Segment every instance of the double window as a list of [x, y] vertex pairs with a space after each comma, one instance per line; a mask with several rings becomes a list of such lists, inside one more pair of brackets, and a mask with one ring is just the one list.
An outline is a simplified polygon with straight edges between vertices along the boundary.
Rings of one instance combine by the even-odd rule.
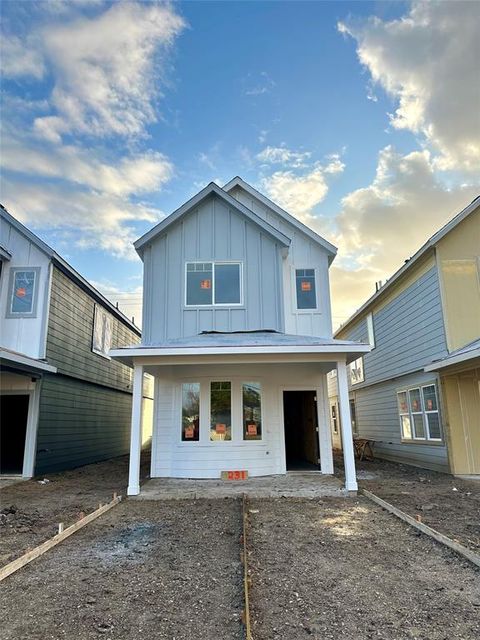
[[297, 310], [310, 310], [317, 309], [317, 301], [316, 286], [315, 269], [295, 269], [295, 276]]
[[186, 306], [229, 306], [242, 304], [242, 274], [241, 263], [237, 262], [187, 262], [186, 267]]
[[[259, 382], [210, 381], [205, 383], [195, 382], [182, 383], [181, 439], [184, 442], [218, 442], [262, 440], [261, 386]], [[209, 407], [208, 428], [203, 429], [201, 416], [203, 403]], [[234, 422], [234, 415], [241, 416], [241, 424], [236, 428]]]
[[40, 271], [39, 267], [31, 268], [26, 268], [12, 267], [10, 270], [9, 293], [9, 299], [6, 318], [21, 318], [36, 317], [36, 309], [38, 294], [38, 282]]
[[442, 439], [437, 391], [435, 384], [424, 385], [426, 386], [415, 387], [397, 392], [397, 401], [400, 420], [402, 440], [423, 441], [441, 441]]

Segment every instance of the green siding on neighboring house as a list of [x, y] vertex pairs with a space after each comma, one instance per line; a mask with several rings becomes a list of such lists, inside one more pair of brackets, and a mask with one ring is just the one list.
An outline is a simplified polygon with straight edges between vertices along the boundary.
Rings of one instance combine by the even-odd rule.
[[[132, 369], [113, 360], [100, 356], [92, 351], [92, 341], [95, 307], [96, 302], [93, 297], [55, 266], [53, 272], [47, 338], [47, 361], [57, 367], [58, 373], [45, 375], [42, 381], [40, 403], [35, 474], [42, 474], [71, 468], [125, 454], [129, 449], [131, 409]], [[140, 343], [140, 336], [105, 307], [112, 319], [112, 348]]]

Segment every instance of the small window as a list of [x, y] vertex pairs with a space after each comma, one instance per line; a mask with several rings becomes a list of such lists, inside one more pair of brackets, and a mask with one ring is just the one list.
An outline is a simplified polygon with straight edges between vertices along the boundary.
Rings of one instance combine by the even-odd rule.
[[112, 318], [103, 308], [98, 305], [95, 305], [94, 318], [94, 325], [92, 343], [92, 351], [101, 356], [109, 358], [108, 354], [111, 348], [112, 334]]
[[437, 395], [436, 386], [432, 384], [421, 387], [416, 387], [403, 391], [397, 393], [397, 400], [401, 426], [401, 434], [403, 440], [427, 441], [441, 441], [442, 437]]
[[369, 345], [373, 348], [375, 348], [375, 338], [374, 327], [373, 314], [369, 313], [366, 318], [368, 337], [368, 341]]
[[361, 357], [349, 364], [350, 380], [352, 385], [357, 384], [364, 381], [363, 357]]
[[295, 269], [296, 286], [297, 308], [299, 310], [317, 309], [315, 273], [315, 269]]
[[357, 434], [357, 429], [356, 410], [355, 401], [353, 398], [349, 400], [350, 411], [352, 430], [353, 434]]
[[241, 263], [215, 263], [211, 262], [205, 263], [194, 262], [186, 264], [186, 306], [237, 305], [241, 304]]
[[36, 310], [38, 283], [40, 268], [10, 268], [9, 301], [6, 317], [36, 317]]
[[200, 413], [200, 383], [184, 383], [182, 386], [182, 426], [181, 439], [186, 442], [199, 441]]
[[332, 404], [331, 407], [331, 419], [333, 432], [338, 435], [338, 426], [337, 409], [336, 404]]
[[231, 426], [231, 382], [212, 382], [210, 386], [210, 413], [211, 417], [210, 430], [210, 441], [229, 441], [232, 439]]
[[262, 426], [261, 403], [261, 385], [257, 382], [244, 382], [242, 386], [243, 420], [243, 440], [262, 440]]

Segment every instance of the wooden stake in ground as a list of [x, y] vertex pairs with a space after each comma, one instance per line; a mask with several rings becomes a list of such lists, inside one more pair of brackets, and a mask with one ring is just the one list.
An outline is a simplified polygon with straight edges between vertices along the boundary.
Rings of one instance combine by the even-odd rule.
[[244, 576], [244, 599], [245, 603], [244, 616], [244, 620], [246, 631], [246, 640], [253, 640], [251, 632], [250, 615], [249, 590], [248, 561], [247, 536], [248, 515], [247, 502], [247, 498], [246, 494], [243, 494], [242, 506], [243, 524], [243, 554]]
[[455, 551], [466, 558], [480, 568], [480, 556], [466, 547], [421, 522], [421, 518], [417, 520], [367, 490], [363, 489], [362, 493], [372, 501], [425, 534]]
[[101, 507], [90, 514], [84, 517], [66, 529], [63, 528], [63, 523], [59, 523], [59, 533], [39, 546], [1, 568], [0, 571], [0, 581], [1, 581], [24, 566], [61, 542], [118, 504], [121, 500], [121, 496], [117, 497], [115, 496], [111, 502]]

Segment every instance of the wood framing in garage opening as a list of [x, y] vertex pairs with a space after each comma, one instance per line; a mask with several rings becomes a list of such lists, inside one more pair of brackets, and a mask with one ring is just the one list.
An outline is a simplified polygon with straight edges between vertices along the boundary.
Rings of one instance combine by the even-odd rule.
[[316, 400], [316, 392], [312, 390], [285, 390], [283, 394], [283, 405], [285, 440], [286, 471], [301, 470], [319, 471], [320, 467], [318, 432], [318, 424]]

